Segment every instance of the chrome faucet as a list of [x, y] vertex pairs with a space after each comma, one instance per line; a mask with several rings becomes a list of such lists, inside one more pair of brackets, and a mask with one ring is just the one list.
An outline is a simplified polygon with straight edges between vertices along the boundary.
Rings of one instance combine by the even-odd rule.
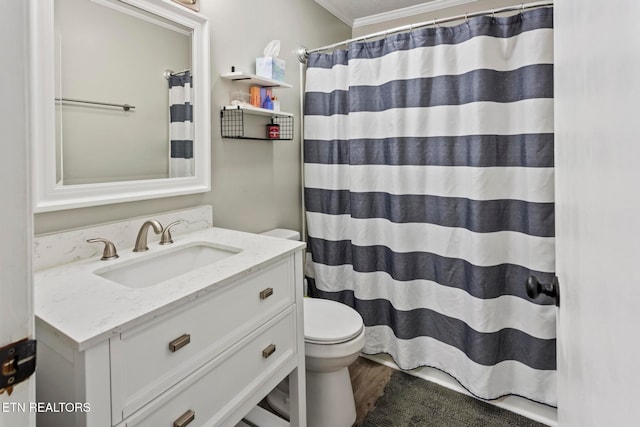
[[155, 233], [158, 234], [162, 233], [163, 229], [162, 225], [156, 220], [149, 220], [144, 222], [139, 231], [136, 240], [133, 252], [143, 252], [148, 250], [147, 241], [148, 228], [152, 227]]

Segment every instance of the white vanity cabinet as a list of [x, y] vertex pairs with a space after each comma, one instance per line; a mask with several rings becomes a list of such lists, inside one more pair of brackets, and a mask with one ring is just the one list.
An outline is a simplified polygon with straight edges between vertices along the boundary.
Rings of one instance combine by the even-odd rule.
[[297, 250], [247, 269], [246, 274], [221, 285], [204, 288], [183, 300], [153, 311], [139, 320], [114, 329], [102, 340], [87, 341], [86, 347], [73, 342], [64, 331], [54, 327], [38, 316], [36, 325], [38, 344], [37, 396], [38, 402], [65, 402], [87, 404], [89, 410], [38, 413], [38, 424], [45, 426], [83, 427], [234, 426], [262, 400], [280, 381], [289, 376], [291, 383], [292, 425], [305, 426], [304, 377], [304, 341], [302, 327], [302, 251]]

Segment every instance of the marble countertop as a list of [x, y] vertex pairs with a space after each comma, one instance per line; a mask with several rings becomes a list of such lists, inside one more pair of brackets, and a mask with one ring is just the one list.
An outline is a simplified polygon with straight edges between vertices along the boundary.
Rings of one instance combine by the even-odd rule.
[[[149, 243], [150, 250], [142, 253], [134, 253], [131, 248], [118, 248], [120, 258], [113, 261], [102, 261], [98, 258], [84, 260], [40, 271], [34, 274], [34, 308], [37, 322], [43, 322], [56, 333], [66, 337], [75, 348], [80, 351], [151, 319], [178, 306], [206, 295], [217, 289], [305, 248], [305, 243], [214, 227], [174, 237], [174, 244], [162, 246]], [[133, 289], [94, 274], [96, 270], [166, 253], [182, 245], [189, 245], [195, 242], [209, 242], [217, 245], [242, 249], [241, 252], [212, 264], [148, 287]]]

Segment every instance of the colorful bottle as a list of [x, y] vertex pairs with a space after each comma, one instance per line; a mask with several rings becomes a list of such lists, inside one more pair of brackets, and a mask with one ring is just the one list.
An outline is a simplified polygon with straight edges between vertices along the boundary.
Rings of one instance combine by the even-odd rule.
[[260, 92], [260, 87], [258, 86], [251, 86], [250, 89], [250, 104], [255, 107], [260, 107], [261, 105]]
[[266, 97], [265, 97], [262, 107], [264, 109], [273, 110], [273, 104], [270, 97], [268, 96]]

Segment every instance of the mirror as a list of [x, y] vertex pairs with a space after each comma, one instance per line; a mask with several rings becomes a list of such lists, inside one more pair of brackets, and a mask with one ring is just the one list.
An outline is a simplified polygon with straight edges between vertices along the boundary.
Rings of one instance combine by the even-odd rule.
[[[191, 69], [191, 30], [185, 27], [139, 9], [131, 7], [115, 9], [108, 3], [104, 4], [83, 0], [54, 0], [56, 133], [57, 182], [62, 185], [167, 178], [171, 176], [190, 176], [194, 173], [190, 167], [181, 174], [170, 170], [170, 140], [179, 138], [171, 136], [169, 117], [169, 76], [164, 76], [164, 70], [189, 70], [181, 73], [188, 77]], [[190, 139], [190, 127], [184, 130]]]
[[209, 42], [208, 21], [200, 15], [175, 3], [143, 0], [33, 0], [32, 28], [33, 97], [32, 101], [34, 154], [34, 212], [41, 212], [210, 191]]

